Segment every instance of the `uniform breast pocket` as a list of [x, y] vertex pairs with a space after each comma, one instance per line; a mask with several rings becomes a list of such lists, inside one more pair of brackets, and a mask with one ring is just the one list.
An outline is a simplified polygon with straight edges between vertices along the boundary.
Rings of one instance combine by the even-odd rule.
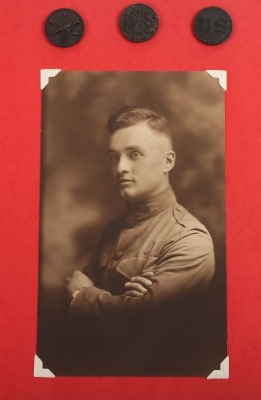
[[153, 266], [155, 266], [155, 262], [156, 258], [154, 257], [143, 257], [137, 256], [135, 257], [130, 257], [121, 259], [117, 264], [116, 267], [117, 272], [119, 273], [129, 280], [131, 278], [135, 276], [141, 275], [145, 272], [153, 270]]

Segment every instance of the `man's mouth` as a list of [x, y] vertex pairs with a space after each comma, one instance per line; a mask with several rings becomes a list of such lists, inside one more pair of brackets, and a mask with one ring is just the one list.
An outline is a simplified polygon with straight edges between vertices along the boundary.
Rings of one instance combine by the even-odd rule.
[[117, 182], [120, 186], [125, 186], [131, 183], [133, 183], [133, 180], [127, 179], [121, 178], [123, 179], [118, 179]]

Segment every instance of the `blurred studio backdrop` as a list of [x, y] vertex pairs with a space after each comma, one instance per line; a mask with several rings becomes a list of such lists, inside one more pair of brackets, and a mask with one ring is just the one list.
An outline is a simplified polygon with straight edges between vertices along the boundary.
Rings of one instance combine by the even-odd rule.
[[176, 165], [170, 176], [171, 184], [179, 202], [200, 220], [209, 230], [214, 242], [216, 261], [216, 273], [212, 290], [216, 316], [217, 345], [225, 352], [226, 334], [225, 237], [224, 152], [224, 92], [217, 79], [213, 78], [206, 72], [71, 72], [60, 72], [55, 78], [50, 78], [49, 83], [42, 92], [41, 204], [40, 237], [38, 336], [38, 355], [44, 360], [44, 366], [50, 367], [56, 346], [63, 324], [63, 299], [65, 278], [76, 269], [82, 269], [88, 262], [100, 239], [104, 227], [116, 216], [124, 212], [124, 204], [118, 195], [111, 177], [107, 154], [108, 135], [106, 126], [109, 115], [118, 108], [126, 104], [144, 106], [152, 109], [166, 117], [171, 125], [176, 156]]

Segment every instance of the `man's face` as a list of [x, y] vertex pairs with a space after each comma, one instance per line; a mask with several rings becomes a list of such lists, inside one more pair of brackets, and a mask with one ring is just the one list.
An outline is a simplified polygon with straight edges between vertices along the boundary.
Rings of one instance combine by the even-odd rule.
[[168, 170], [166, 159], [168, 153], [172, 153], [168, 138], [161, 134], [154, 131], [144, 122], [137, 125], [125, 128], [121, 128], [113, 133], [110, 139], [109, 146], [109, 155], [113, 176], [120, 192], [121, 196], [132, 202], [148, 199], [156, 195], [164, 190], [168, 184]]

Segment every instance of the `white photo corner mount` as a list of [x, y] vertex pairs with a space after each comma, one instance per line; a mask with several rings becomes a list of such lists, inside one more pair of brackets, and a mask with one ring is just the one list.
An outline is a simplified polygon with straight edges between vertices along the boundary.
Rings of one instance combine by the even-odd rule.
[[47, 86], [49, 82], [49, 78], [51, 77], [55, 77], [60, 71], [61, 73], [61, 69], [42, 69], [40, 72], [40, 87], [42, 91], [46, 86]]
[[49, 369], [43, 368], [43, 363], [40, 358], [36, 355], [34, 357], [34, 377], [41, 378], [55, 378], [55, 376]]
[[221, 86], [226, 92], [227, 88], [227, 71], [223, 70], [206, 70], [207, 73], [214, 78], [218, 79], [220, 87]]
[[220, 370], [215, 370], [206, 378], [209, 379], [229, 379], [229, 356], [227, 356], [220, 365]]

